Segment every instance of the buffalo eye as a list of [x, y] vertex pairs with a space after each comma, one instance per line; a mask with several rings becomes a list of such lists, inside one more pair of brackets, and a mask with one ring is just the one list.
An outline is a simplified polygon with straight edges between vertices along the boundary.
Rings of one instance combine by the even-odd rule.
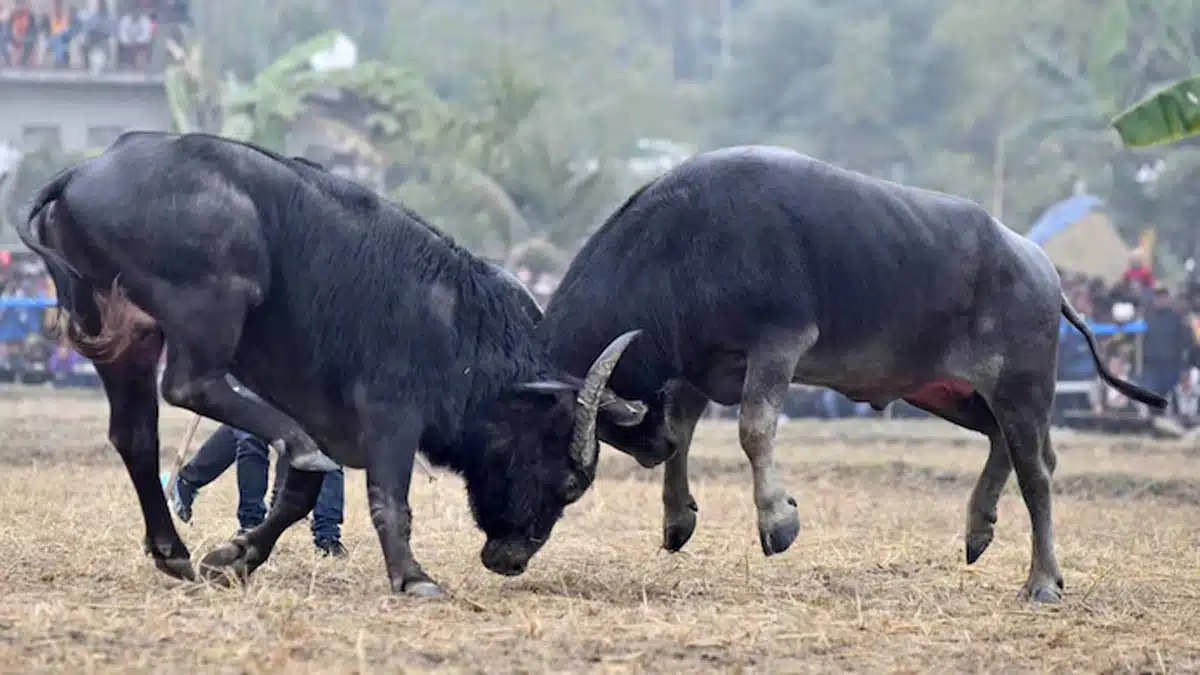
[[568, 474], [561, 487], [561, 497], [568, 503], [572, 503], [577, 500], [583, 495], [585, 488], [582, 480], [576, 472], [572, 471]]

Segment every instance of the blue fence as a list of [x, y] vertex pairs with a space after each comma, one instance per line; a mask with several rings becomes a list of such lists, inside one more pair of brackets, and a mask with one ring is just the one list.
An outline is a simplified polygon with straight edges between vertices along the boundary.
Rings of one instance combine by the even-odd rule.
[[56, 306], [56, 302], [49, 298], [7, 298], [0, 298], [0, 342], [16, 342], [23, 341], [27, 336], [40, 332], [45, 316], [46, 310]]
[[[1146, 323], [1142, 320], [1122, 324], [1106, 323], [1098, 323], [1088, 322], [1088, 325], [1097, 337], [1102, 337], [1123, 334], [1133, 334], [1144, 333], [1146, 330]], [[1075, 330], [1073, 326], [1064, 318], [1060, 323], [1060, 337], [1065, 334]]]
[[[0, 298], [0, 342], [9, 342], [22, 341], [26, 336], [39, 332], [44, 321], [45, 311], [56, 306], [55, 300], [48, 298]], [[1143, 320], [1120, 324], [1087, 322], [1095, 336], [1102, 337], [1123, 334], [1137, 334], [1146, 332], [1146, 325]], [[1060, 324], [1060, 337], [1075, 329], [1063, 318]]]
[[[41, 331], [44, 324], [46, 311], [56, 306], [55, 300], [47, 297], [37, 298], [11, 298], [0, 298], [0, 343], [20, 343]], [[1091, 355], [1081, 335], [1064, 319], [1060, 324], [1060, 352], [1058, 377], [1061, 389], [1071, 389], [1095, 379], [1096, 373]], [[1143, 320], [1121, 324], [1089, 322], [1089, 326], [1097, 337], [1143, 334], [1147, 327]], [[72, 354], [71, 363], [65, 367], [71, 372], [92, 382], [94, 375], [89, 363], [77, 355]], [[53, 368], [57, 371], [64, 366], [60, 364]], [[43, 367], [50, 364], [39, 364]]]

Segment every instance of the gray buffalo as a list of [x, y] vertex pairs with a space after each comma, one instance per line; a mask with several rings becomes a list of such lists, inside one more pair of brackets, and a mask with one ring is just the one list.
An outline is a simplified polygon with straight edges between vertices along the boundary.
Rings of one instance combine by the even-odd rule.
[[777, 418], [791, 382], [825, 386], [879, 409], [899, 399], [989, 438], [992, 446], [970, 499], [966, 531], [966, 560], [973, 564], [992, 541], [998, 497], [1014, 468], [1032, 523], [1032, 563], [1022, 594], [1039, 602], [1060, 600], [1063, 584], [1052, 538], [1050, 481], [1056, 461], [1048, 436], [1061, 316], [1085, 335], [1103, 380], [1131, 398], [1161, 408], [1163, 398], [1112, 376], [1098, 357], [1094, 337], [1063, 295], [1056, 270], [1040, 247], [995, 220], [969, 200], [871, 178], [782, 148], [736, 147], [699, 154], [643, 187], [620, 207], [578, 253], [547, 307], [537, 330], [556, 366], [582, 377], [596, 353], [615, 337], [634, 328], [645, 330], [612, 374], [608, 385], [617, 397], [645, 402], [649, 409], [640, 424], [623, 426], [600, 420], [599, 437], [649, 467], [664, 462], [664, 547], [679, 551], [695, 530], [697, 506], [688, 486], [687, 458], [694, 427], [709, 402], [739, 406], [740, 441], [751, 466], [759, 535], [766, 556], [787, 550], [800, 530], [796, 502], [776, 475], [774, 443]]
[[[411, 553], [408, 491], [416, 452], [464, 477], [474, 517], [488, 537], [481, 554], [484, 565], [502, 575], [520, 574], [546, 540], [565, 507], [583, 495], [595, 476], [597, 424], [637, 424], [644, 409], [605, 390], [607, 376], [636, 332], [617, 337], [599, 349], [581, 378], [570, 377], [548, 360], [533, 331], [540, 309], [515, 279], [469, 253], [411, 212], [309, 162], [217, 137], [138, 132], [123, 135], [105, 152], [63, 171], [39, 192], [19, 236], [47, 263], [74, 346], [95, 363], [110, 404], [109, 438], [122, 458], [138, 496], [146, 526], [145, 547], [159, 569], [176, 577], [195, 578], [188, 551], [173, 525], [160, 485], [156, 364], [167, 345], [161, 392], [167, 402], [270, 440], [286, 451], [291, 466], [282, 493], [263, 524], [212, 551], [202, 561], [202, 572], [221, 580], [227, 571], [245, 577], [266, 560], [282, 532], [312, 510], [330, 461], [365, 470], [369, 503], [393, 591], [421, 595], [441, 593]], [[226, 375], [242, 383], [263, 400], [236, 394]]]

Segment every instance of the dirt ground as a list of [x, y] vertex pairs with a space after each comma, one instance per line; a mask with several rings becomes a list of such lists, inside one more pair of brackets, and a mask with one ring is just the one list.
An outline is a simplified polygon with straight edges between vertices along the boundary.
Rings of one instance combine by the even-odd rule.
[[[607, 672], [1200, 672], [1200, 452], [1191, 447], [1127, 438], [1057, 434], [1056, 538], [1068, 592], [1063, 606], [1036, 609], [1015, 600], [1028, 566], [1030, 525], [1013, 480], [1002, 500], [996, 540], [976, 566], [964, 567], [962, 536], [966, 499], [987, 451], [983, 441], [940, 422], [790, 422], [781, 428], [780, 463], [805, 525], [791, 550], [767, 560], [758, 549], [748, 471], [728, 422], [703, 426], [694, 451], [693, 486], [700, 504], [700, 526], [683, 554], [660, 551], [660, 470], [645, 471], [609, 448], [602, 451], [601, 478], [585, 498], [572, 507], [524, 576], [509, 580], [489, 573], [478, 562], [483, 537], [472, 524], [460, 479], [448, 474], [414, 482], [415, 551], [427, 570], [453, 594], [448, 601], [421, 601], [389, 596], [381, 555], [368, 517], [361, 472], [349, 472], [345, 540], [352, 554], [344, 561], [316, 557], [305, 525], [296, 526], [247, 588], [230, 590], [180, 584], [160, 575], [140, 550], [142, 525], [132, 487], [105, 439], [107, 405], [94, 395], [0, 390], [0, 672], [184, 673]], [[235, 499], [232, 471], [201, 494], [192, 524], [180, 527], [197, 556], [233, 532]], [[164, 456], [172, 455], [188, 419], [182, 411], [163, 407]]]

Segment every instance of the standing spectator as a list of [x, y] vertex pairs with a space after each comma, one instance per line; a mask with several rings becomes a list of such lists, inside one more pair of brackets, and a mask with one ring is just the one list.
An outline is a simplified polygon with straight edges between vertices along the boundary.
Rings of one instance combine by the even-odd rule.
[[149, 13], [139, 11], [135, 17], [135, 24], [133, 53], [134, 67], [140, 70], [148, 70], [152, 57], [152, 48], [155, 31], [155, 22]]
[[[190, 523], [193, 504], [201, 488], [215, 480], [236, 461], [239, 500], [237, 514], [239, 535], [259, 525], [265, 520], [268, 510], [264, 499], [268, 490], [269, 448], [262, 440], [243, 431], [222, 424], [205, 442], [189, 462], [181, 468], [171, 502], [180, 520]], [[311, 525], [314, 547], [325, 555], [342, 556], [347, 552], [341, 541], [341, 525], [343, 521], [344, 491], [344, 472], [340, 469], [325, 475], [312, 517]], [[289, 469], [286, 457], [279, 457], [276, 462], [276, 474], [269, 501], [274, 505]], [[168, 475], [163, 473], [162, 479], [165, 489]]]
[[1146, 254], [1141, 248], [1130, 251], [1129, 264], [1122, 277], [1122, 282], [1129, 285], [1132, 291], [1140, 296], [1150, 295], [1156, 285], [1156, 278], [1149, 265]]
[[116, 63], [119, 68], [133, 68], [137, 28], [135, 15], [131, 12], [121, 14], [116, 30], [117, 46], [117, 54]]
[[9, 64], [26, 67], [35, 65], [35, 48], [39, 35], [39, 22], [37, 17], [28, 5], [28, 0], [16, 0], [15, 8], [11, 13], [7, 22], [8, 30]]
[[[264, 500], [268, 489], [269, 449], [264, 441], [244, 431], [223, 424], [201, 447], [189, 462], [181, 468], [173, 495], [169, 496], [178, 517], [184, 522], [190, 522], [193, 503], [201, 488], [215, 480], [236, 461], [239, 498], [237, 513], [240, 534], [261, 524], [268, 513]], [[315, 548], [327, 555], [343, 556], [346, 552], [341, 542], [344, 500], [344, 473], [340, 468], [325, 475], [314, 511], [311, 526]], [[283, 485], [288, 467], [286, 458], [280, 457], [276, 463], [276, 477], [270, 498], [273, 504]], [[236, 384], [235, 391], [249, 398], [262, 401], [257, 395]], [[165, 490], [167, 486], [168, 473], [161, 476]]]
[[0, 294], [4, 294], [10, 281], [12, 257], [11, 252], [7, 250], [0, 250]]
[[[10, 10], [6, 4], [0, 4], [0, 67], [7, 66], [9, 62], [8, 29]], [[0, 171], [0, 180], [3, 176], [3, 171]]]
[[125, 68], [144, 69], [148, 66], [151, 55], [151, 48], [154, 32], [154, 24], [149, 15], [144, 11], [137, 9], [122, 16], [119, 23], [117, 32], [118, 44], [118, 64]]
[[1170, 396], [1177, 383], [1195, 344], [1192, 330], [1187, 324], [1182, 313], [1175, 305], [1167, 288], [1160, 284], [1154, 290], [1153, 301], [1145, 314], [1146, 332], [1143, 344], [1143, 361], [1144, 379], [1148, 388], [1164, 396]]
[[83, 36], [81, 48], [84, 67], [94, 72], [101, 70], [109, 65], [111, 46], [111, 41], [116, 31], [116, 21], [109, 7], [107, 0], [92, 0], [91, 5], [79, 14], [80, 31]]
[[63, 0], [54, 0], [52, 9], [47, 19], [47, 44], [52, 56], [54, 67], [68, 67], [70, 63], [70, 44], [75, 35], [77, 24], [77, 17], [73, 8], [66, 7]]

